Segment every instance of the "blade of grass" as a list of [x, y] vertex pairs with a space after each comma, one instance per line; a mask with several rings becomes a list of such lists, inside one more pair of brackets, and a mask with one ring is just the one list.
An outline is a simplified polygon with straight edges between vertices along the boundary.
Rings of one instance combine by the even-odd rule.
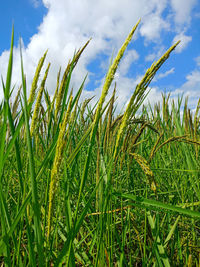
[[123, 198], [132, 200], [145, 206], [150, 206], [153, 208], [160, 208], [165, 210], [169, 210], [173, 212], [175, 212], [188, 216], [196, 218], [200, 218], [200, 212], [198, 212], [191, 210], [182, 208], [168, 204], [163, 203], [155, 200], [147, 199], [133, 195], [129, 194], [119, 193], [116, 192], [112, 194], [115, 196], [118, 196]]
[[4, 111], [3, 113], [4, 115], [4, 119], [3, 126], [1, 130], [1, 134], [0, 149], [0, 182], [1, 180], [3, 168], [3, 163], [5, 143], [6, 133], [7, 124], [8, 108], [9, 102], [10, 90], [12, 74], [13, 57], [13, 53], [14, 35], [14, 28], [13, 26], [12, 31], [11, 44], [9, 60], [8, 65], [7, 74], [6, 83], [5, 88], [2, 80], [2, 84], [4, 89], [4, 103], [3, 107]]
[[0, 201], [0, 207], [1, 213], [3, 218], [1, 218], [2, 233], [6, 236], [4, 240], [6, 245], [6, 254], [8, 262], [8, 264], [12, 264], [9, 262], [11, 261], [10, 256], [10, 247], [9, 243], [8, 234], [7, 233], [10, 227], [11, 223], [10, 215], [9, 214], [7, 204], [4, 197], [2, 186], [2, 178], [4, 163], [3, 158], [4, 160], [4, 154], [6, 139], [7, 124], [8, 110], [9, 104], [10, 90], [12, 74], [13, 56], [14, 35], [14, 27], [12, 27], [12, 31], [11, 44], [9, 59], [7, 73], [6, 83], [5, 87], [2, 79], [2, 82], [4, 94], [3, 115], [4, 119], [3, 121], [3, 125], [0, 134], [1, 134], [0, 149]]
[[156, 224], [151, 215], [150, 211], [147, 211], [147, 216], [149, 224], [150, 225], [153, 238], [154, 238], [155, 244], [156, 245], [158, 250], [157, 257], [158, 259], [162, 260], [163, 264], [167, 267], [167, 266], [169, 267], [171, 266], [169, 260], [167, 256], [163, 245], [162, 244], [160, 237], [156, 232]]
[[40, 207], [38, 199], [37, 185], [36, 178], [34, 162], [34, 158], [33, 154], [31, 138], [30, 134], [29, 121], [28, 106], [26, 90], [26, 84], [24, 72], [23, 67], [22, 50], [21, 53], [21, 63], [22, 83], [24, 102], [24, 111], [23, 109], [25, 119], [26, 131], [27, 142], [28, 148], [29, 165], [30, 169], [30, 175], [31, 185], [32, 197], [34, 216], [34, 227], [36, 239], [37, 249], [38, 254], [39, 258], [39, 266], [43, 266], [44, 264], [43, 240], [42, 235], [40, 220]]

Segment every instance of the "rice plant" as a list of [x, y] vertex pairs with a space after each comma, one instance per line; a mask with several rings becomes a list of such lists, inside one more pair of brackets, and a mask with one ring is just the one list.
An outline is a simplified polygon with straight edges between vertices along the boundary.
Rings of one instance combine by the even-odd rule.
[[[13, 47], [14, 29], [12, 33], [11, 46], [6, 79], [1, 80], [5, 97], [0, 105], [0, 234], [0, 266], [200, 266], [200, 226], [199, 141], [199, 101], [194, 115], [187, 106], [187, 99], [179, 98], [177, 102], [170, 101], [170, 95], [162, 94], [162, 103], [157, 103], [153, 106], [145, 106], [143, 103], [149, 91], [148, 87], [158, 70], [169, 57], [179, 42], [170, 47], [162, 57], [148, 68], [143, 78], [133, 91], [127, 109], [121, 114], [116, 114], [116, 85], [111, 86], [120, 61], [139, 24], [139, 21], [127, 37], [108, 70], [100, 97], [96, 104], [91, 105], [91, 98], [80, 102], [86, 76], [74, 95], [70, 82], [75, 68], [81, 55], [86, 50], [90, 40], [73, 55], [62, 75], [60, 69], [57, 78], [57, 85], [52, 99], [45, 84], [48, 77], [49, 63], [39, 85], [39, 79], [46, 57], [46, 51], [38, 63], [28, 97], [25, 71], [23, 67], [23, 57], [21, 53], [21, 73], [22, 83], [12, 105], [12, 90], [11, 85], [13, 58]], [[113, 89], [111, 98], [107, 100], [108, 91]]]

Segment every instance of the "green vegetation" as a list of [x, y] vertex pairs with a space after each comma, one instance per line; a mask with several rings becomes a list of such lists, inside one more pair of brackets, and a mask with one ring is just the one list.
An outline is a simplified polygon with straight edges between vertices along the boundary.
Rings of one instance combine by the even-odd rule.
[[106, 98], [120, 60], [138, 25], [137, 23], [125, 41], [108, 71], [99, 101], [94, 106], [90, 106], [91, 99], [86, 99], [83, 103], [79, 103], [85, 79], [75, 95], [70, 88], [70, 81], [75, 67], [89, 42], [76, 52], [67, 66], [61, 79], [59, 71], [54, 96], [52, 100], [44, 84], [48, 76], [49, 64], [39, 84], [39, 78], [46, 56], [46, 52], [39, 62], [33, 80], [29, 98], [27, 98], [26, 81], [21, 54], [21, 70], [22, 84], [12, 105], [11, 102], [12, 89], [11, 84], [13, 53], [13, 32], [6, 82], [2, 82], [4, 91], [4, 99], [0, 106], [0, 247], [0, 262], [2, 266], [200, 266], [200, 229], [199, 138], [200, 100], [194, 115], [188, 107], [186, 98], [182, 114], [182, 98], [178, 98], [178, 103], [169, 103], [169, 95], [163, 95], [162, 106], [158, 103], [154, 106], [143, 106], [143, 102], [148, 93], [148, 86], [156, 73], [178, 44], [173, 45], [160, 59], [151, 66], [135, 89], [124, 113], [117, 116], [115, 112], [116, 91], [114, 87], [112, 96], [106, 103]]

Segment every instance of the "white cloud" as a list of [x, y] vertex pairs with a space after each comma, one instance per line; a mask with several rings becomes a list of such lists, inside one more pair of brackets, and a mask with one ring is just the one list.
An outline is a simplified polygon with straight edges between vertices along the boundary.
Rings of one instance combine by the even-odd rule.
[[[169, 75], [174, 73], [175, 72], [175, 68], [174, 67], [170, 69], [163, 73], [161, 73], [156, 76], [156, 80], [158, 80], [168, 76]], [[155, 77], [154, 80], [155, 82]]]
[[198, 70], [193, 70], [191, 73], [186, 76], [186, 80], [187, 80], [182, 87], [185, 91], [191, 90], [191, 87], [194, 91], [198, 92], [198, 91], [200, 87], [200, 71]]
[[168, 22], [164, 21], [160, 16], [161, 15], [154, 15], [153, 17], [151, 13], [150, 15], [145, 18], [144, 17], [144, 22], [140, 30], [141, 35], [147, 38], [147, 40], [158, 42], [162, 30], [169, 30], [170, 26]]
[[175, 52], [178, 53], [182, 52], [188, 45], [192, 40], [192, 36], [188, 36], [183, 33], [185, 32], [180, 32], [182, 33], [177, 34], [174, 38], [172, 42], [173, 44], [180, 40], [181, 41], [177, 47], [176, 46]]
[[200, 66], [200, 56], [196, 57], [195, 59], [197, 66]]
[[166, 52], [166, 48], [162, 45], [156, 46], [158, 45], [156, 45], [153, 50], [155, 51], [149, 54], [145, 57], [145, 61], [152, 61], [150, 62], [157, 60]]
[[156, 59], [157, 55], [156, 53], [152, 53], [150, 54], [145, 57], [145, 61], [154, 61]]
[[172, 68], [162, 73], [162, 72], [158, 74], [157, 73], [155, 77], [154, 77], [152, 82], [156, 82], [161, 79], [167, 77], [169, 75], [174, 73], [175, 72], [175, 68], [173, 66]]
[[149, 93], [144, 101], [144, 105], [148, 105], [149, 103], [152, 107], [157, 103], [158, 105], [159, 101], [161, 104], [162, 100], [161, 102], [162, 98], [162, 94], [158, 87], [150, 87], [150, 89]]
[[184, 97], [188, 96], [189, 98], [188, 105], [193, 109], [195, 108], [199, 99], [200, 85], [200, 71], [195, 69], [191, 73], [186, 76], [186, 82], [179, 88], [178, 88], [171, 93], [171, 97], [176, 98], [181, 95], [184, 94]]
[[195, 12], [194, 15], [195, 18], [199, 19], [200, 17], [200, 12]]
[[129, 68], [134, 61], [138, 60], [139, 56], [139, 54], [135, 51], [137, 50], [128, 50], [124, 57], [123, 57], [118, 70], [119, 73], [124, 76], [126, 75], [129, 69]]
[[[180, 87], [170, 91], [166, 92], [166, 94], [170, 93], [170, 103], [172, 99], [174, 100], [175, 104], [177, 104], [178, 98], [182, 96], [183, 94], [183, 100], [182, 105], [184, 105], [185, 98], [188, 97], [188, 107], [192, 110], [196, 110], [196, 107], [199, 99], [200, 85], [200, 71], [195, 69], [190, 73], [186, 76], [186, 80]], [[147, 98], [145, 99], [144, 104], [148, 104], [149, 101], [152, 106], [153, 104], [160, 102], [162, 105], [162, 93], [159, 89], [158, 87], [152, 87], [149, 94]]]
[[187, 1], [179, 0], [171, 0], [171, 6], [174, 12], [174, 17], [175, 23], [180, 24], [180, 25], [186, 23], [186, 24], [190, 22], [191, 18], [191, 12], [193, 8], [197, 2], [197, 0], [185, 0]]

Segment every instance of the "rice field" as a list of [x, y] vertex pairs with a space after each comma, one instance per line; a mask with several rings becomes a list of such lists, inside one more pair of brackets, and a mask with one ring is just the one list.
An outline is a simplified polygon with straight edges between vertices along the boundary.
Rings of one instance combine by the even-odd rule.
[[[15, 99], [11, 98], [13, 90], [11, 83], [13, 59], [13, 30], [7, 76], [3, 82], [4, 98], [0, 105], [0, 262], [1, 266], [157, 266], [200, 266], [200, 168], [199, 164], [200, 100], [194, 113], [187, 106], [188, 99], [179, 98], [177, 102], [170, 100], [170, 95], [162, 94], [162, 103], [146, 106], [143, 103], [149, 91], [148, 86], [162, 65], [172, 54], [179, 42], [170, 47], [160, 59], [152, 64], [132, 93], [129, 103], [122, 114], [116, 114], [116, 88], [111, 86], [119, 63], [139, 23], [133, 28], [110, 66], [106, 76], [101, 95], [95, 105], [90, 104], [92, 99], [80, 100], [86, 77], [74, 95], [70, 83], [71, 77], [81, 55], [86, 52], [89, 41], [73, 55], [62, 76], [60, 70], [57, 76], [57, 85], [52, 99], [45, 84], [48, 77], [50, 62], [41, 78], [41, 72], [44, 67], [47, 51], [40, 60], [34, 74], [31, 88], [27, 88], [25, 72], [23, 65], [23, 55], [21, 55], [21, 76], [22, 82]], [[112, 97], [108, 99], [108, 93], [112, 89]]]

